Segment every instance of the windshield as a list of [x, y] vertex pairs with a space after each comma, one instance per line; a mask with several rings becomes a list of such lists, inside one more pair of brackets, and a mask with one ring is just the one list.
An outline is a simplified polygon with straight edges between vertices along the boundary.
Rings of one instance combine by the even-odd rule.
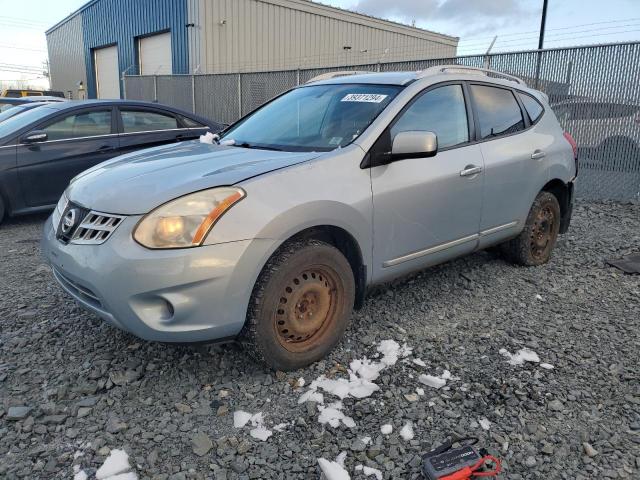
[[[14, 115], [0, 122], [0, 138], [3, 138], [12, 134], [18, 130], [51, 114], [53, 111], [45, 106], [41, 106], [36, 108], [29, 106], [21, 113], [17, 115]], [[9, 114], [14, 110], [20, 107], [15, 107], [14, 109], [10, 109], [0, 115]]]
[[222, 139], [241, 147], [294, 151], [327, 151], [346, 146], [357, 138], [373, 121], [398, 93], [403, 87], [388, 85], [354, 84], [333, 84], [303, 87], [293, 90], [276, 99], [242, 120], [223, 135]]

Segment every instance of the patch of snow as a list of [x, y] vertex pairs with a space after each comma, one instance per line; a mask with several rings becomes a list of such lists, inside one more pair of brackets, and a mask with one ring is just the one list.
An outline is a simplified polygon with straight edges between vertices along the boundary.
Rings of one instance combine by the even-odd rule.
[[119, 474], [112, 476], [111, 476], [104, 480], [138, 480], [138, 478], [136, 474], [132, 472], [129, 472], [125, 473]]
[[544, 300], [544, 299], [540, 294], [536, 294], [535, 298], [540, 301]]
[[350, 417], [345, 415], [342, 411], [343, 406], [341, 402], [336, 402], [325, 407], [320, 405], [318, 407], [320, 414], [317, 421], [322, 424], [328, 424], [334, 428], [336, 428], [342, 423], [349, 428], [355, 428], [355, 421]]
[[199, 137], [200, 143], [211, 144], [215, 143], [214, 142], [215, 135], [210, 132], [208, 132]]
[[387, 435], [391, 434], [393, 430], [393, 426], [390, 424], [386, 424], [381, 426], [380, 430], [382, 434]]
[[372, 440], [370, 436], [366, 436], [361, 439], [361, 441], [366, 445], [368, 445], [372, 443]]
[[395, 340], [384, 340], [379, 343], [377, 350], [383, 355], [381, 362], [386, 366], [391, 366], [396, 364], [399, 358], [403, 358], [409, 356], [412, 352], [412, 348], [408, 347], [406, 343], [401, 347]]
[[304, 403], [308, 401], [312, 401], [320, 404], [324, 403], [324, 399], [323, 394], [314, 390], [309, 390], [303, 394], [298, 400], [298, 404], [300, 404]]
[[419, 396], [423, 396], [425, 393], [424, 389], [423, 389], [419, 387], [417, 389], [416, 387], [416, 392]]
[[419, 358], [416, 358], [412, 360], [414, 364], [415, 364], [421, 367], [425, 367], [427, 366], [425, 362], [423, 360]]
[[540, 365], [539, 366], [544, 369], [550, 370], [554, 369], [554, 366], [548, 363], [540, 363]]
[[297, 382], [296, 386], [300, 388], [304, 386], [306, 383], [304, 378], [302, 377], [300, 377], [297, 381]]
[[413, 427], [411, 422], [407, 422], [402, 428], [400, 432], [400, 436], [406, 441], [410, 441], [414, 438], [414, 434]]
[[244, 427], [252, 418], [254, 416], [250, 413], [243, 411], [234, 411], [234, 427], [236, 428], [240, 428]]
[[350, 476], [348, 472], [339, 463], [332, 461], [327, 460], [323, 458], [319, 458], [318, 463], [322, 472], [325, 476], [327, 480], [350, 480]]
[[281, 432], [287, 428], [290, 424], [285, 422], [286, 423], [281, 423], [276, 425], [272, 427], [273, 430], [277, 432]]
[[421, 374], [419, 377], [419, 381], [424, 384], [431, 387], [438, 389], [446, 385], [446, 380], [440, 377], [436, 377], [431, 375]]
[[73, 467], [74, 475], [73, 480], [86, 480], [89, 478], [88, 477], [85, 471], [81, 469], [79, 465], [74, 465]]
[[372, 476], [372, 475], [376, 477], [376, 480], [382, 480], [383, 478], [382, 472], [380, 470], [370, 467], [362, 465], [357, 465], [355, 468], [356, 471], [362, 471], [365, 476]]
[[344, 463], [347, 455], [347, 452], [346, 451], [342, 451], [336, 458], [335, 462], [341, 466], [344, 467]]
[[503, 348], [498, 351], [502, 356], [506, 357], [509, 364], [516, 366], [521, 365], [525, 362], [539, 363], [540, 361], [539, 357], [537, 353], [527, 348], [520, 349], [516, 354], [512, 354], [508, 351]]
[[491, 425], [491, 422], [487, 419], [483, 417], [484, 418], [479, 419], [479, 423], [482, 429], [485, 430], [489, 430]]
[[272, 437], [272, 431], [268, 430], [264, 425], [260, 425], [250, 430], [250, 434], [252, 437], [262, 441], [266, 441], [271, 435]]
[[114, 449], [113, 448], [101, 467], [96, 471], [96, 480], [137, 480], [137, 476], [133, 471], [129, 477], [122, 477], [118, 474], [125, 474], [131, 470], [128, 459], [128, 455], [124, 450]]

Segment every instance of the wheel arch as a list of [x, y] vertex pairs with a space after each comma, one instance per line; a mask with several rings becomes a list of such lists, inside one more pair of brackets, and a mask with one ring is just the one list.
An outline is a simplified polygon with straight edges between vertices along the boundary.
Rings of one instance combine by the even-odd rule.
[[574, 190], [574, 184], [571, 182], [565, 182], [559, 178], [555, 178], [546, 183], [541, 190], [553, 194], [557, 199], [560, 206], [561, 217], [560, 232], [562, 234], [567, 232], [572, 214], [572, 209]]

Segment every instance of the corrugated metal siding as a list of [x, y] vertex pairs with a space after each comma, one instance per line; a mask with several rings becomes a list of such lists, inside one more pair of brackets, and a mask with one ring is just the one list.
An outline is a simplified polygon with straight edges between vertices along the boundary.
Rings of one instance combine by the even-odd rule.
[[52, 89], [62, 91], [67, 95], [70, 90], [74, 99], [78, 99], [78, 82], [82, 81], [85, 88], [87, 84], [86, 67], [84, 60], [84, 46], [81, 15], [77, 15], [47, 34], [47, 45], [50, 64], [50, 72]]
[[[298, 68], [411, 60], [454, 56], [458, 42], [456, 38], [416, 29], [296, 0], [188, 0], [189, 18], [197, 18], [195, 31], [199, 33], [190, 39], [191, 43], [197, 42], [200, 53], [200, 72], [217, 73], [247, 71], [259, 71]], [[343, 46], [350, 46], [351, 50], [345, 51]]]
[[134, 74], [138, 73], [136, 42], [136, 37], [167, 31], [171, 32], [173, 74], [183, 74], [189, 72], [189, 60], [187, 34], [187, 9], [186, 0], [101, 0], [90, 5], [81, 12], [85, 46], [83, 53], [87, 67], [88, 91], [90, 99], [96, 97], [94, 64], [92, 49], [117, 44], [119, 71]]

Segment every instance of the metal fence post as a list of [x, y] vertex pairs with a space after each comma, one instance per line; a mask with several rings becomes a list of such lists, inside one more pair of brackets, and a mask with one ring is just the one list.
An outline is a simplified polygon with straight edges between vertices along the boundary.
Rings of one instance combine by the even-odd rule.
[[238, 114], [239, 114], [238, 118], [242, 118], [242, 84], [241, 73], [238, 73], [237, 76], [238, 99], [239, 106], [238, 109]]
[[301, 79], [301, 74], [300, 69], [299, 67], [296, 71], [296, 81], [297, 85], [300, 85]]
[[153, 77], [154, 96], [154, 102], [156, 103], [158, 102], [157, 87], [157, 77], [155, 74]]
[[195, 115], [196, 112], [196, 108], [195, 85], [195, 74], [191, 74], [192, 101], [192, 111]]

